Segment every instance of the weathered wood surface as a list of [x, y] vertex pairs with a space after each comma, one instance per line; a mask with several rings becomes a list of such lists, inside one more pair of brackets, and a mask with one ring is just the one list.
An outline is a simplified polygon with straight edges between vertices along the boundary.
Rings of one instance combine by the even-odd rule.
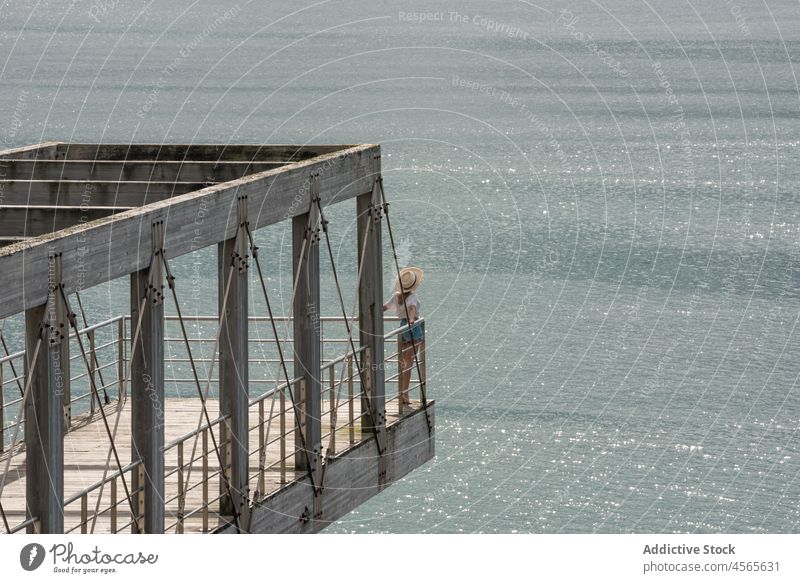
[[285, 162], [174, 161], [128, 160], [122, 161], [0, 159], [0, 177], [7, 180], [80, 180], [103, 181], [144, 181], [223, 182], [237, 179], [247, 175], [257, 173], [284, 166]]
[[[351, 510], [350, 504], [367, 498], [378, 491], [372, 479], [377, 474], [374, 443], [369, 433], [364, 433], [365, 441], [361, 442], [361, 430], [357, 427], [355, 448], [349, 448], [349, 429], [340, 415], [337, 431], [337, 471], [328, 474], [325, 481], [330, 487], [326, 495], [332, 497], [323, 508], [323, 519], [332, 520], [334, 509]], [[64, 492], [65, 500], [74, 497], [103, 478], [109, 441], [98, 412], [92, 417], [75, 418], [72, 430], [65, 435]], [[295, 472], [290, 455], [285, 485], [281, 483], [279, 468], [280, 444], [276, 441], [266, 448], [265, 490], [261, 497], [267, 500], [259, 511], [257, 523], [253, 522], [253, 532], [281, 532], [293, 529], [307, 500], [304, 494], [293, 503], [294, 492], [310, 489], [303, 481], [305, 474]], [[386, 406], [391, 431], [399, 432], [393, 440], [390, 460], [394, 459], [391, 477], [395, 481], [433, 456], [433, 441], [429, 440], [424, 421], [396, 424], [398, 418], [395, 399]], [[200, 419], [201, 410], [198, 398], [170, 398], [165, 400], [165, 440], [168, 444], [196, 430]], [[25, 519], [26, 454], [23, 449], [13, 455], [2, 499], [10, 524], [17, 524]], [[198, 438], [196, 460], [189, 476], [188, 469], [183, 474], [190, 488], [187, 495], [185, 533], [203, 532], [202, 512], [192, 512], [200, 508], [202, 501], [202, 441]], [[177, 447], [171, 447], [165, 452], [166, 492], [165, 520], [168, 532], [174, 532], [178, 513]], [[120, 412], [116, 438], [122, 465], [126, 466], [130, 461], [131, 426], [130, 405], [126, 404]], [[250, 485], [253, 491], [258, 483], [258, 414], [250, 416], [249, 448], [251, 457]], [[64, 530], [81, 531], [81, 502], [77, 500], [65, 507]], [[118, 529], [128, 524], [131, 516], [121, 480], [117, 480]], [[218, 503], [212, 503], [207, 527], [212, 530], [229, 523], [231, 517], [219, 517]], [[94, 532], [111, 532], [111, 514], [107, 511], [98, 517]], [[116, 402], [103, 407], [113, 431], [117, 417]], [[106, 484], [100, 506], [101, 512], [110, 505], [112, 485]], [[99, 488], [87, 496], [90, 521], [97, 503]], [[219, 416], [218, 400], [208, 399], [207, 406], [212, 421]], [[211, 476], [220, 469], [213, 451], [208, 457], [208, 472]], [[194, 440], [190, 438], [184, 445], [184, 462], [188, 464]], [[277, 507], [271, 501], [282, 486], [288, 495], [278, 498], [283, 506]], [[276, 418], [270, 426], [269, 440], [277, 438], [279, 424]], [[281, 517], [279, 508], [299, 508], [296, 514]], [[354, 451], [360, 461], [345, 465], [343, 460]], [[348, 472], [345, 485], [338, 495], [332, 489], [341, 487], [342, 471]], [[293, 435], [289, 430], [287, 452], [294, 451]], [[208, 491], [212, 499], [219, 490], [215, 480]], [[323, 434], [330, 430], [324, 415]], [[355, 401], [356, 416], [360, 415], [360, 402]], [[353, 488], [363, 483], [367, 489], [363, 492]], [[117, 470], [112, 458], [109, 474]], [[5, 465], [6, 454], [0, 454], [0, 461]], [[315, 531], [327, 523], [317, 523]], [[345, 498], [333, 505], [333, 499]], [[130, 473], [125, 476], [130, 487]], [[363, 471], [364, 475], [350, 474]]]
[[372, 190], [372, 157], [380, 152], [380, 146], [367, 144], [358, 146], [175, 197], [57, 233], [0, 248], [0, 271], [7, 283], [0, 298], [0, 318], [17, 313], [27, 307], [44, 303], [47, 291], [46, 271], [48, 248], [62, 252], [66, 287], [68, 291], [75, 289], [79, 275], [84, 289], [145, 268], [150, 260], [150, 231], [152, 222], [166, 220], [166, 256], [175, 257], [232, 237], [236, 228], [236, 195], [248, 195], [248, 216], [254, 229], [308, 212], [310, 175], [317, 171], [320, 175], [322, 204], [327, 205], [354, 197]]
[[[61, 504], [63, 497], [63, 437], [65, 430], [64, 402], [65, 388], [69, 383], [69, 368], [65, 366], [69, 361], [68, 343], [63, 341], [57, 331], [60, 327], [58, 321], [64, 317], [63, 299], [56, 295], [48, 304], [28, 310], [25, 315], [26, 337], [26, 348], [31, 360], [25, 367], [25, 376], [29, 379], [29, 396], [25, 404], [25, 441], [29, 450], [26, 469], [29, 478], [26, 483], [27, 500], [32, 513], [40, 518], [40, 532], [47, 534], [61, 532], [63, 528], [63, 518]], [[56, 318], [50, 321], [52, 333], [43, 333], [40, 327], [48, 313], [56, 313]]]
[[[222, 510], [232, 514], [235, 509], [245, 521], [248, 509], [248, 452], [247, 448], [249, 389], [248, 298], [248, 268], [249, 244], [245, 229], [238, 230], [238, 236], [218, 244], [218, 313], [225, 315], [221, 326], [219, 344], [219, 389], [221, 414], [230, 418], [222, 427], [223, 458], [231, 461], [228, 475], [230, 487], [221, 484]], [[247, 216], [239, 216], [238, 221], [243, 224], [247, 220]], [[243, 209], [245, 203], [241, 200], [240, 204]]]
[[[327, 462], [321, 500], [321, 516], [316, 519], [309, 517], [309, 510], [314, 507], [314, 494], [307, 476], [298, 476], [297, 480], [286, 487], [265, 496], [254, 505], [250, 533], [313, 533], [321, 530], [382, 490], [379, 473], [381, 465], [376, 454], [375, 438], [370, 436]], [[425, 411], [421, 410], [418, 403], [413, 404], [416, 410], [399, 419], [396, 415], [396, 400], [387, 404], [386, 482], [390, 485], [435, 456], [435, 434], [428, 432]], [[434, 402], [429, 400], [427, 408], [430, 419], [434, 419]]]
[[294, 145], [220, 144], [69, 144], [62, 143], [55, 145], [55, 159], [87, 160], [163, 160], [248, 161], [299, 161], [351, 147], [350, 145]]
[[136, 207], [162, 200], [204, 188], [210, 184], [196, 182], [120, 181], [86, 181], [82, 180], [70, 181], [51, 180], [47, 181], [28, 181], [0, 180], [0, 195], [3, 205], [77, 206], [82, 205], [120, 207]]
[[106, 207], [82, 206], [60, 206], [56, 207], [46, 206], [5, 206], [0, 206], [0, 237], [35, 237], [56, 232], [63, 229], [109, 216], [129, 209]]
[[[136, 506], [142, 509], [143, 515], [142, 526], [147, 533], [162, 533], [164, 528], [164, 508], [160, 501], [164, 499], [164, 465], [162, 451], [165, 442], [164, 377], [164, 340], [163, 265], [158, 255], [150, 268], [131, 274], [130, 287], [131, 322], [141, 323], [139, 335], [131, 349], [130, 395], [132, 423], [131, 459], [141, 461], [144, 469], [143, 475], [135, 474], [132, 481], [134, 490], [142, 489], [144, 498], [140, 502], [138, 493]], [[160, 243], [156, 242], [156, 250], [160, 252]]]
[[[383, 288], [382, 237], [382, 224], [374, 219], [381, 214], [381, 202], [380, 191], [376, 182], [371, 193], [362, 195], [357, 198], [357, 258], [362, 271], [359, 284], [358, 295], [359, 337], [360, 345], [369, 346], [369, 358], [371, 362], [384, 363]], [[367, 396], [371, 397], [372, 410], [365, 421], [367, 425], [383, 432], [385, 372], [384, 367], [365, 366], [362, 358], [362, 367], [367, 384], [363, 406], [368, 410]], [[376, 178], [380, 173], [380, 158], [376, 157], [373, 162]]]
[[226, 161], [300, 161], [348, 148], [355, 145], [313, 145], [271, 144], [267, 145], [249, 144], [83, 144], [56, 142], [45, 143], [4, 150], [0, 150], [0, 158], [67, 160], [165, 160]]
[[[47, 142], [43, 143], [2, 150], [0, 150], [0, 159], [10, 158], [25, 159], [55, 159], [58, 146], [62, 143], [56, 142]], [[0, 178], [4, 177], [0, 173]]]
[[[320, 294], [319, 210], [313, 205], [308, 213], [294, 217], [292, 222], [293, 278], [296, 283], [293, 308], [293, 328], [294, 346], [293, 377], [304, 377], [304, 382], [301, 386], [298, 398], [301, 422], [297, 437], [296, 467], [306, 469], [311, 468], [317, 475], [321, 451], [320, 411], [321, 407], [321, 330], [319, 317], [321, 313]], [[311, 189], [317, 189], [313, 183]], [[314, 195], [320, 195], [317, 190]]]

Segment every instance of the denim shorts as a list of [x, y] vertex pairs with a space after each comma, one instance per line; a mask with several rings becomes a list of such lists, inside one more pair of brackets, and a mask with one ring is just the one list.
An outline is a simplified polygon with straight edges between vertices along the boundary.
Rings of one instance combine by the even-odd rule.
[[[421, 324], [416, 324], [409, 330], [404, 331], [401, 335], [401, 341], [405, 343], [412, 343], [412, 334], [414, 342], [420, 342], [424, 340], [423, 328]], [[408, 320], [404, 318], [400, 320], [400, 326], [403, 327], [408, 324]]]

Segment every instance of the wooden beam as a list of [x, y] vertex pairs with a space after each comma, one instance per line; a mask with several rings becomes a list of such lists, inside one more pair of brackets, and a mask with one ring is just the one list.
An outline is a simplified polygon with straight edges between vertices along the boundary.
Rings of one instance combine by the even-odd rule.
[[[293, 307], [294, 355], [294, 377], [304, 377], [300, 391], [294, 390], [300, 413], [300, 427], [296, 427], [296, 443], [295, 467], [306, 472], [310, 466], [317, 482], [321, 450], [321, 408], [320, 295], [319, 262], [319, 213], [315, 206], [305, 207], [309, 212], [294, 217], [292, 222], [293, 244], [293, 280], [297, 282]], [[318, 180], [312, 182], [312, 198], [318, 191]]]
[[[165, 485], [163, 448], [164, 442], [164, 343], [163, 268], [160, 255], [163, 248], [163, 223], [158, 222], [152, 225], [152, 233], [147, 233], [147, 240], [155, 255], [152, 266], [131, 274], [131, 328], [132, 352], [130, 385], [132, 441], [131, 461], [142, 461], [141, 470], [133, 472], [132, 489], [135, 493], [141, 487], [143, 492], [134, 495], [134, 507], [142, 516], [138, 531], [152, 534], [164, 533], [164, 501]], [[132, 344], [140, 318], [141, 327], [136, 345]], [[137, 532], [135, 525], [132, 532]]]
[[64, 404], [70, 381], [68, 340], [69, 334], [66, 307], [60, 293], [62, 269], [59, 254], [50, 255], [48, 271], [42, 274], [54, 291], [45, 304], [28, 309], [25, 313], [26, 347], [25, 376], [29, 385], [29, 395], [25, 404], [26, 494], [28, 517], [36, 517], [39, 522], [39, 532], [44, 534], [63, 533], [64, 450], [65, 414]]
[[0, 237], [36, 237], [44, 234], [48, 234], [105, 217], [129, 209], [123, 208], [102, 207], [32, 206], [11, 206], [5, 205], [0, 207]]
[[237, 236], [218, 244], [218, 300], [220, 313], [224, 313], [219, 344], [219, 380], [220, 414], [228, 416], [229, 420], [221, 426], [222, 458], [229, 461], [230, 466], [227, 470], [228, 486], [220, 478], [220, 513], [228, 515], [239, 514], [239, 525], [246, 525], [249, 508], [248, 475], [249, 446], [248, 419], [249, 404], [248, 343], [248, 238], [245, 229], [247, 199], [239, 199], [237, 203], [237, 212], [232, 216], [239, 224]]
[[248, 215], [253, 230], [305, 213], [309, 206], [309, 175], [319, 171], [322, 203], [326, 205], [349, 199], [372, 190], [372, 156], [380, 151], [379, 146], [367, 144], [234, 181], [210, 187], [122, 213], [51, 235], [0, 248], [0, 272], [4, 277], [4, 293], [0, 295], [0, 318], [44, 302], [47, 291], [46, 281], [40, 281], [39, 274], [46, 270], [48, 246], [56, 244], [63, 253], [64, 277], [69, 290], [78, 282], [85, 288], [146, 268], [150, 259], [150, 250], [141, 234], [142, 227], [159, 220], [166, 220], [165, 244], [168, 257], [175, 257], [233, 237], [237, 226], [226, 217], [234, 199], [241, 195], [248, 195]]
[[140, 160], [235, 161], [245, 162], [254, 161], [301, 161], [353, 147], [352, 145], [266, 145], [242, 144], [125, 144], [58, 144], [55, 155], [57, 159], [80, 160]]
[[0, 159], [10, 158], [25, 159], [55, 159], [57, 155], [57, 149], [60, 142], [47, 142], [38, 144], [8, 149], [0, 150]]
[[29, 237], [0, 237], [0, 247], [15, 244], [29, 239]]
[[169, 161], [133, 160], [121, 161], [0, 159], [0, 178], [7, 180], [72, 180], [95, 181], [139, 181], [222, 182], [234, 180], [250, 174], [254, 174], [283, 166], [284, 162], [259, 162]]
[[[357, 198], [358, 248], [359, 265], [363, 265], [358, 294], [359, 316], [359, 339], [361, 345], [369, 347], [369, 361], [365, 364], [362, 357], [362, 367], [367, 384], [364, 388], [366, 395], [362, 395], [362, 409], [365, 413], [361, 431], [370, 431], [374, 428], [381, 432], [385, 432], [385, 371], [384, 367], [383, 284], [381, 208], [381, 195], [376, 181], [371, 193], [363, 194]], [[380, 157], [376, 156], [374, 162], [374, 178], [380, 177]]]
[[33, 181], [0, 180], [0, 204], [5, 205], [74, 206], [82, 205], [120, 207], [136, 207], [170, 198], [174, 196], [202, 189], [210, 185], [206, 183], [180, 182], [118, 181], [63, 181], [57, 180]]
[[[280, 533], [313, 533], [321, 530], [380, 492], [380, 461], [375, 454], [375, 449], [370, 440], [363, 440], [326, 463], [325, 478], [326, 486], [322, 495], [323, 515], [314, 520], [301, 520], [314, 501], [308, 478], [304, 476], [258, 501], [254, 506], [251, 524], [251, 534]], [[433, 458], [435, 454], [435, 434], [428, 431], [426, 415], [434, 422], [435, 418], [435, 403], [428, 400], [428, 406], [403, 417], [390, 425], [387, 430], [386, 466], [387, 470], [386, 481], [392, 484]], [[233, 528], [229, 527], [221, 532], [231, 532]]]

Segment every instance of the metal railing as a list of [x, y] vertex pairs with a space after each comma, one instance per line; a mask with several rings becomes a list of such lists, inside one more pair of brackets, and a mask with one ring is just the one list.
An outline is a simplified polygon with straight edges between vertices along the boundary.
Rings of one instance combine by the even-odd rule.
[[[65, 421], [68, 429], [77, 418], [91, 418], [97, 411], [97, 400], [92, 391], [92, 378], [103, 405], [109, 404], [125, 394], [124, 371], [128, 338], [125, 329], [125, 316], [118, 316], [79, 330], [81, 337], [86, 339], [88, 370], [79, 352], [70, 354], [70, 391], [64, 407]], [[21, 444], [24, 434], [24, 421], [21, 409], [25, 384], [25, 350], [20, 350], [0, 357], [0, 454]], [[75, 340], [76, 334], [73, 330], [70, 334], [70, 340]], [[15, 434], [18, 442], [12, 444]]]
[[[197, 515], [201, 517], [201, 532], [208, 532], [213, 517], [219, 522], [222, 518], [219, 514], [219, 503], [226, 494], [219, 487], [222, 482], [222, 473], [212, 442], [209, 438], [210, 432], [228, 422], [229, 416], [220, 416], [207, 423], [203, 423], [197, 428], [164, 446], [165, 468], [169, 468], [165, 473], [165, 515], [174, 521], [165, 524], [165, 532], [183, 533], [186, 521]], [[229, 437], [225, 442], [219, 444], [221, 452], [232, 443]], [[200, 467], [195, 467], [195, 462], [200, 462]], [[226, 470], [230, 467], [228, 463]]]
[[[133, 516], [131, 509], [136, 507], [131, 504], [137, 494], [144, 495], [144, 466], [140, 461], [134, 461], [123, 468], [109, 473], [106, 478], [98, 481], [87, 488], [69, 497], [64, 500], [65, 533], [73, 533], [78, 531], [83, 534], [94, 532], [99, 521], [103, 532], [107, 531], [113, 534], [130, 531], [137, 520], [141, 530], [142, 515], [137, 512], [137, 516]], [[127, 483], [130, 490], [130, 500], [125, 494], [124, 489], [119, 486], [123, 474], [128, 474]], [[72, 506], [80, 503], [79, 518], [74, 525]], [[134, 490], [131, 486], [134, 482], [134, 473], [136, 473], [140, 486]], [[110, 501], [103, 506], [103, 497], [107, 488]]]
[[[302, 392], [304, 380], [300, 377], [278, 382], [278, 371], [271, 368], [280, 362], [274, 337], [251, 333], [250, 386], [276, 385], [250, 400], [250, 484], [256, 497], [262, 496], [295, 479], [296, 427], [293, 398]], [[220, 500], [226, 495], [221, 488], [222, 473], [210, 438], [228, 419], [218, 415], [211, 423], [199, 422], [197, 428], [165, 445], [165, 496], [166, 532], [183, 533], [189, 521], [198, 531], [207, 532], [228, 519], [219, 515]], [[373, 367], [368, 347], [357, 347], [355, 356], [350, 350], [343, 317], [322, 317], [320, 328], [337, 329], [344, 336], [321, 337], [321, 353], [341, 352], [338, 357], [323, 360], [320, 379], [322, 387], [322, 464], [370, 435], [361, 431], [363, 415], [361, 378], [354, 362], [361, 362], [362, 374], [369, 374]], [[72, 390], [66, 418], [95, 415], [97, 398], [93, 397], [89, 375], [93, 375], [101, 402], [106, 403], [126, 398], [130, 316], [118, 316], [78, 331], [87, 339], [90, 369], [71, 376]], [[133, 462], [65, 499], [65, 531], [86, 533], [98, 530], [115, 533], [130, 531], [138, 517], [131, 516], [131, 503], [119, 486], [123, 472], [127, 477], [127, 484], [132, 488], [134, 472], [142, 472], [143, 465]], [[401, 375], [408, 373], [408, 393], [412, 403], [421, 401], [425, 374], [425, 342], [416, 342], [419, 371], [414, 359], [404, 368], [401, 356], [410, 346], [401, 346], [401, 336], [411, 328], [403, 325], [383, 335], [386, 349], [382, 365], [385, 371], [387, 409], [392, 409], [391, 415], [401, 416], [407, 410], [400, 401]], [[165, 383], [180, 396], [183, 383], [196, 390], [195, 380], [187, 373], [189, 361], [182, 336], [168, 334], [169, 326], [178, 324], [178, 316], [165, 316], [165, 373]], [[205, 332], [202, 326], [217, 327], [218, 319], [210, 316], [183, 317], [192, 325], [189, 340], [196, 364], [211, 363], [211, 354], [203, 355], [205, 345], [212, 345], [216, 337]], [[24, 350], [0, 358], [0, 395], [15, 388], [20, 392], [24, 384]], [[0, 411], [3, 422], [0, 436], [24, 422], [20, 417], [19, 406], [22, 400], [20, 396], [4, 402], [0, 396]], [[36, 527], [36, 518], [29, 518], [9, 528], [12, 533]], [[251, 330], [269, 322], [269, 317], [251, 317]], [[215, 396], [217, 375], [211, 375], [210, 398]], [[280, 316], [276, 320], [289, 326], [290, 318]], [[14, 412], [11, 422], [5, 423], [9, 411]], [[218, 444], [223, 452], [230, 441]], [[424, 329], [424, 318], [414, 324]], [[144, 494], [140, 487], [129, 495]], [[399, 318], [386, 318], [387, 322], [397, 322]], [[71, 362], [81, 355], [70, 355]]]

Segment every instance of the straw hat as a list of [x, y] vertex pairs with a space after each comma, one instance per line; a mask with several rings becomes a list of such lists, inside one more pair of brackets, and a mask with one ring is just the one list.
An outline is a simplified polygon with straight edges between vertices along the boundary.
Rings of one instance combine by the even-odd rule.
[[[403, 293], [409, 293], [415, 290], [423, 280], [424, 276], [423, 270], [417, 267], [408, 267], [400, 270], [400, 281], [402, 281]], [[395, 281], [395, 288], [400, 292], [400, 285], [397, 279]]]

